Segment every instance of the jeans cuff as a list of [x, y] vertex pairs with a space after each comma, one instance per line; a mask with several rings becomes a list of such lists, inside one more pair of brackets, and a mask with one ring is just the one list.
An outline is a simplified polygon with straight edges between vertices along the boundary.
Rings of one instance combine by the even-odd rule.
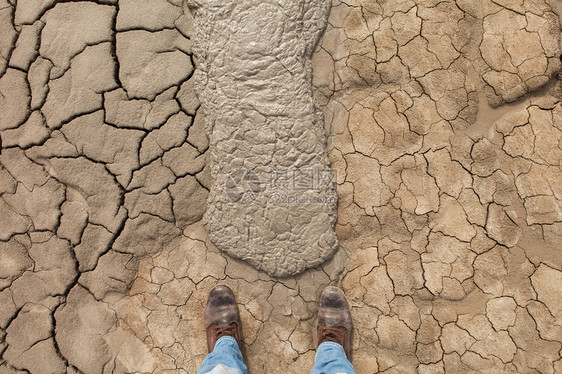
[[338, 343], [331, 341], [327, 341], [325, 342], [324, 342], [319, 345], [317, 350], [320, 350], [321, 347], [325, 347], [325, 348], [329, 347], [333, 347], [337, 348], [342, 351], [345, 355], [345, 352], [343, 346]]
[[224, 341], [230, 340], [234, 341], [238, 346], [238, 344], [235, 338], [231, 336], [226, 335], [221, 337], [215, 342], [215, 347], [219, 342]]

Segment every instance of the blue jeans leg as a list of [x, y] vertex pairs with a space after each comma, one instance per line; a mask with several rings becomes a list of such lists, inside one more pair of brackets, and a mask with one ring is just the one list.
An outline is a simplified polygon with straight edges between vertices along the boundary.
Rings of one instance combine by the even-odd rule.
[[236, 340], [230, 336], [224, 336], [218, 339], [212, 352], [207, 355], [197, 373], [198, 374], [246, 374], [247, 370], [246, 365], [244, 364], [242, 355]]
[[343, 348], [340, 344], [329, 341], [320, 344], [317, 350], [315, 360], [315, 364], [312, 370], [312, 374], [355, 374], [354, 368], [347, 358]]

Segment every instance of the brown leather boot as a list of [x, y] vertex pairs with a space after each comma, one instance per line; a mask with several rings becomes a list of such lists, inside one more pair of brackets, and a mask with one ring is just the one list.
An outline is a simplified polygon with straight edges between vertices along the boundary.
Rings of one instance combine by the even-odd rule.
[[237, 303], [234, 295], [231, 289], [224, 285], [220, 285], [213, 288], [210, 292], [205, 309], [204, 316], [205, 325], [207, 337], [208, 351], [212, 352], [216, 342], [221, 336], [233, 336], [240, 347], [240, 318]]
[[352, 326], [352, 321], [350, 309], [348, 303], [342, 290], [336, 287], [328, 286], [323, 291], [320, 298], [320, 305], [318, 313], [317, 338], [317, 346], [326, 341], [332, 341], [342, 345], [347, 357], [350, 358], [350, 353]]

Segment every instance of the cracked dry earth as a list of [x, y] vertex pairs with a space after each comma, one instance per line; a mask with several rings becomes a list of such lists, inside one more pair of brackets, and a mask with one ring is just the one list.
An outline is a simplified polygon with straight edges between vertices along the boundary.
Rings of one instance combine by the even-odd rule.
[[210, 241], [202, 223], [211, 183], [204, 120], [194, 91], [192, 41], [195, 20], [182, 0], [100, 0], [94, 1], [0, 0], [0, 373], [194, 373], [206, 354], [202, 309], [210, 289], [220, 282], [233, 288], [239, 301], [244, 332], [243, 349], [251, 373], [309, 372], [314, 356], [313, 334], [318, 294], [328, 284], [341, 285], [350, 300], [355, 327], [352, 358], [358, 373], [562, 373], [562, 256], [562, 96], [560, 71], [560, 2], [556, 0], [334, 0], [325, 32], [312, 57], [314, 96], [324, 114], [330, 160], [336, 173], [338, 202], [336, 233], [342, 247], [332, 259], [295, 277], [276, 279], [220, 252]]

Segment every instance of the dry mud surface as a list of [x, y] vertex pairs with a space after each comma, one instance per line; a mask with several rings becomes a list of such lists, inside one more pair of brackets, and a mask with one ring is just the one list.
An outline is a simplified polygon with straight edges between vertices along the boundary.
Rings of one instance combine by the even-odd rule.
[[244, 335], [243, 351], [251, 373], [305, 373], [312, 367], [314, 352], [313, 334], [318, 295], [327, 284], [341, 285], [350, 300], [355, 327], [352, 358], [358, 373], [562, 373], [562, 145], [562, 95], [560, 83], [560, 2], [556, 0], [334, 0], [325, 32], [312, 56], [314, 97], [325, 118], [329, 160], [336, 173], [338, 204], [336, 234], [342, 248], [328, 261], [297, 276], [277, 280], [219, 251], [211, 242], [202, 221], [211, 184], [209, 140], [194, 87], [193, 39], [197, 30], [191, 12], [181, 0], [100, 0], [94, 1], [0, 0], [0, 373], [194, 373], [206, 354], [202, 309], [210, 289], [218, 283], [230, 285], [239, 299]]
[[333, 227], [336, 221], [337, 199], [327, 154], [325, 132], [321, 110], [315, 105], [312, 83], [312, 53], [327, 25], [330, 3], [324, 0], [293, 0], [284, 2], [223, 0], [218, 2], [193, 0], [188, 2], [193, 10], [196, 33], [192, 41], [197, 69], [193, 77], [196, 93], [201, 102], [200, 113], [205, 116], [209, 141], [209, 157], [212, 182], [204, 222], [211, 241], [220, 250], [245, 261], [275, 277], [288, 277], [320, 264], [333, 255], [339, 247]]

